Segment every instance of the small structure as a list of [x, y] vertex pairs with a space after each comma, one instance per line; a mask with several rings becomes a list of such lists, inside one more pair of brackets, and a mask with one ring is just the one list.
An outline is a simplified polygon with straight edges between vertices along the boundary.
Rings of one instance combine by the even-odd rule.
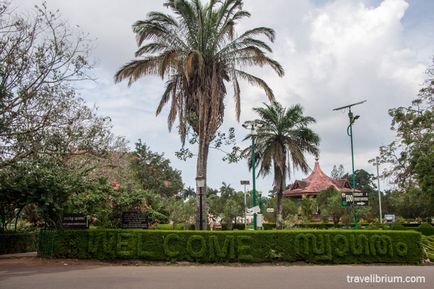
[[330, 177], [325, 174], [321, 169], [317, 158], [313, 172], [306, 178], [302, 180], [296, 180], [290, 189], [283, 192], [283, 197], [296, 198], [302, 198], [303, 195], [308, 196], [316, 196], [320, 192], [331, 187], [333, 187], [342, 193], [347, 192], [351, 192], [352, 190], [350, 183], [346, 180], [337, 180]]

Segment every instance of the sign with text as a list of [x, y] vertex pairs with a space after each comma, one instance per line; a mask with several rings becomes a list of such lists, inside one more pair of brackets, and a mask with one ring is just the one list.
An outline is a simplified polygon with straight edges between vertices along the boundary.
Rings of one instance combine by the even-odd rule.
[[86, 216], [82, 214], [65, 214], [63, 215], [62, 224], [63, 228], [74, 229], [87, 229], [88, 227], [88, 220]]
[[358, 206], [368, 206], [368, 200], [369, 202], [368, 193], [364, 192], [354, 192], [353, 195], [353, 205]]
[[148, 217], [146, 213], [138, 212], [126, 212], [122, 213], [122, 228], [127, 229], [148, 229]]

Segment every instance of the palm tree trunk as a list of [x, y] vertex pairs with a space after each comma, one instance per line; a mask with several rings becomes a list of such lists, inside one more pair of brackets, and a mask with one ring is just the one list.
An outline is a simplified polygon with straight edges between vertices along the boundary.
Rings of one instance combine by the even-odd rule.
[[282, 148], [282, 152], [283, 159], [279, 161], [281, 161], [283, 165], [281, 165], [279, 169], [279, 167], [275, 168], [275, 176], [279, 176], [279, 178], [276, 183], [277, 187], [277, 206], [276, 225], [276, 229], [283, 229], [283, 216], [282, 218], [283, 206], [282, 202], [283, 196], [283, 191], [285, 190], [286, 186], [286, 156], [286, 152], [284, 148]]
[[204, 187], [200, 189], [198, 186], [196, 189], [196, 201], [197, 206], [196, 223], [196, 230], [200, 229], [201, 212], [202, 210], [202, 228], [206, 231], [208, 222], [207, 205], [207, 162], [209, 147], [209, 142], [200, 138], [199, 143], [199, 149], [197, 161], [197, 168], [196, 177], [202, 177], [205, 179], [205, 183]]
[[282, 216], [283, 206], [282, 206], [283, 190], [284, 186], [282, 186], [282, 182], [284, 182], [284, 180], [280, 182], [279, 186], [278, 184], [277, 199], [277, 206], [276, 225], [276, 229], [283, 229], [283, 220]]

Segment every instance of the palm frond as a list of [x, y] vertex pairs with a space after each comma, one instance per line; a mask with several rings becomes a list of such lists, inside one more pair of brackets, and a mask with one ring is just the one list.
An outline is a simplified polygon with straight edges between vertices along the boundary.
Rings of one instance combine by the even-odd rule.
[[262, 88], [270, 101], [274, 99], [274, 95], [272, 90], [267, 84], [265, 81], [251, 74], [239, 70], [235, 70], [236, 75], [241, 78], [246, 80], [251, 84], [256, 85]]

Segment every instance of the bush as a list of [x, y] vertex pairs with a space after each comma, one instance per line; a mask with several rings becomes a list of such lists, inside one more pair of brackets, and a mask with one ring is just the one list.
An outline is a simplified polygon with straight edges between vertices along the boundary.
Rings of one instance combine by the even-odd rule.
[[266, 230], [272, 230], [276, 229], [276, 224], [274, 223], [263, 223], [263, 229]]
[[41, 231], [39, 238], [38, 255], [44, 257], [77, 258], [115, 259], [121, 258], [128, 259], [140, 259], [160, 261], [187, 261], [208, 263], [219, 262], [285, 262], [304, 261], [312, 263], [419, 263], [422, 258], [421, 233], [409, 231], [361, 231], [339, 230], [304, 230], [282, 231], [164, 231], [144, 230], [78, 230], [76, 231]]
[[420, 225], [419, 225], [417, 229], [415, 229], [423, 234], [423, 235], [428, 236], [434, 235], [434, 228], [431, 224], [425, 223]]
[[0, 234], [0, 254], [10, 254], [17, 253], [32, 252], [36, 251], [37, 239], [37, 233], [7, 233], [5, 234]]
[[184, 224], [177, 224], [175, 225], [175, 229], [173, 229], [173, 225], [171, 224], [159, 224], [155, 227], [151, 229], [160, 230], [184, 230]]

